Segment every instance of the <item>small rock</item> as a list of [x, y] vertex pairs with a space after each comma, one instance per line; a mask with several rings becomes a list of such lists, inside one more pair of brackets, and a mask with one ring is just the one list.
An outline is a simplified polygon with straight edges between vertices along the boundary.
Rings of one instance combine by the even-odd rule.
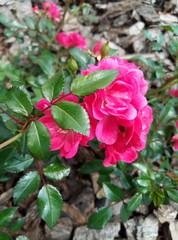
[[177, 24], [178, 22], [178, 17], [175, 16], [170, 14], [161, 14], [160, 17], [161, 23], [166, 24]]
[[145, 24], [142, 22], [140, 21], [131, 26], [128, 30], [128, 34], [131, 36], [137, 35], [141, 33], [140, 32], [144, 29]]
[[75, 231], [74, 235], [73, 240], [101, 240], [99, 239], [108, 240], [114, 240], [115, 237], [117, 237], [120, 230], [120, 223], [118, 222], [113, 222], [109, 223], [108, 223], [106, 227], [104, 229], [100, 230], [96, 230], [87, 228], [86, 226], [78, 227]]
[[156, 240], [158, 235], [158, 228], [159, 230], [158, 224], [158, 220], [154, 215], [150, 214], [143, 220], [143, 218], [140, 218], [137, 227], [137, 240]]
[[144, 4], [143, 4], [139, 6], [136, 10], [139, 15], [148, 23], [152, 24], [159, 23], [160, 19], [159, 20], [159, 16], [152, 5]]
[[135, 240], [136, 229], [137, 221], [138, 220], [131, 218], [133, 219], [130, 219], [126, 222], [124, 224], [126, 230], [127, 238], [129, 240]]
[[169, 226], [170, 232], [171, 232], [172, 240], [177, 240], [178, 234], [178, 223], [176, 220], [175, 222], [171, 222]]
[[0, 0], [0, 6], [9, 5], [16, 3], [15, 2], [15, 0]]
[[45, 233], [46, 239], [55, 240], [69, 240], [70, 238], [73, 227], [72, 223], [70, 219], [66, 217], [62, 217], [64, 218], [60, 218], [58, 222], [55, 227], [51, 230], [52, 229], [49, 229], [47, 225], [45, 225], [45, 229], [46, 235]]
[[116, 216], [120, 215], [120, 210], [123, 204], [122, 200], [121, 202], [119, 202], [113, 205], [112, 210], [113, 208], [113, 216]]
[[114, 19], [113, 23], [113, 27], [119, 27], [123, 25], [128, 22], [128, 15], [124, 14]]
[[32, 9], [31, 11], [32, 7], [31, 0], [19, 0], [14, 2], [16, 3], [15, 7], [16, 11], [16, 16], [20, 19], [22, 19], [27, 16], [32, 14]]
[[170, 222], [174, 221], [177, 215], [177, 210], [172, 207], [173, 206], [167, 205], [161, 205], [161, 207], [159, 209], [155, 210], [154, 211], [155, 216], [157, 217], [160, 222], [161, 223]]

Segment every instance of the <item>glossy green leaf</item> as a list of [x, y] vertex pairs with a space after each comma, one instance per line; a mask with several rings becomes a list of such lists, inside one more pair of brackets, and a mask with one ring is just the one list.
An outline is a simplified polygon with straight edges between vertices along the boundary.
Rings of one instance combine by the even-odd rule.
[[159, 116], [159, 118], [160, 122], [165, 123], [166, 123], [175, 118], [175, 113], [176, 115], [174, 107], [172, 102], [171, 101], [167, 103], [163, 108]]
[[103, 187], [104, 193], [107, 199], [111, 200], [109, 201], [117, 202], [121, 200], [123, 198], [124, 194], [122, 190], [123, 189], [121, 189], [117, 186], [114, 184], [108, 182], [104, 182], [106, 183], [103, 183]]
[[28, 131], [27, 140], [27, 144], [29, 149], [32, 154], [40, 159], [45, 159], [48, 155], [50, 148], [50, 135], [48, 130], [43, 123], [36, 121], [37, 122], [32, 122]]
[[16, 207], [11, 207], [13, 208], [8, 208], [4, 210], [3, 209], [0, 213], [0, 228], [2, 228], [8, 225], [14, 216], [18, 208]]
[[85, 51], [80, 48], [72, 48], [68, 50], [70, 51], [69, 52], [71, 56], [75, 59], [77, 63], [80, 68], [81, 69], [83, 70], [88, 68], [88, 64], [95, 64], [95, 59], [87, 54], [86, 51]]
[[85, 76], [75, 78], [72, 83], [71, 86], [71, 91], [74, 95], [81, 96], [85, 96], [91, 94], [100, 89], [104, 88], [113, 82], [113, 81], [119, 73], [118, 71], [114, 70], [100, 70]]
[[3, 240], [12, 240], [12, 238], [8, 235], [2, 232], [0, 232], [0, 239]]
[[167, 193], [170, 198], [175, 202], [178, 202], [178, 190], [176, 189], [170, 189], [172, 190], [167, 190]]
[[59, 192], [55, 187], [50, 185], [45, 185], [40, 191], [38, 196], [37, 203], [40, 214], [43, 219], [47, 224], [50, 228], [53, 228], [57, 222], [58, 219], [62, 208], [63, 203], [62, 198]]
[[48, 178], [52, 180], [59, 180], [69, 175], [70, 172], [70, 168], [62, 165], [61, 164], [57, 164], [55, 163], [53, 164], [52, 164], [43, 169], [44, 175]]
[[128, 203], [128, 207], [127, 208], [129, 212], [132, 212], [141, 204], [142, 200], [142, 194], [138, 193], [136, 193], [130, 200]]
[[21, 229], [25, 223], [25, 218], [21, 218], [17, 219], [14, 223], [13, 221], [8, 228], [8, 231], [11, 232], [15, 232]]
[[15, 239], [18, 240], [31, 240], [25, 236], [21, 236], [23, 235], [19, 236]]
[[6, 98], [5, 102], [8, 108], [12, 110], [12, 111], [22, 115], [28, 116], [28, 114], [30, 114], [32, 110], [33, 109], [30, 101], [28, 97], [23, 91], [19, 89], [14, 87], [14, 88], [9, 89], [6, 94]]
[[61, 70], [55, 74], [50, 80], [46, 81], [42, 87], [42, 92], [45, 98], [50, 102], [54, 99], [58, 97], [62, 92], [64, 87], [64, 77], [63, 70]]
[[153, 25], [150, 27], [156, 27], [156, 28], [160, 27], [167, 30], [172, 32], [177, 35], [178, 35], [178, 26], [176, 25]]
[[97, 229], [99, 230], [104, 228], [111, 218], [112, 216], [112, 209], [110, 207], [106, 206], [106, 207], [101, 208], [91, 215], [89, 218], [87, 226], [90, 228]]
[[89, 174], [94, 172], [98, 172], [101, 168], [103, 164], [103, 161], [101, 160], [91, 160], [91, 161], [84, 163], [85, 164], [81, 167], [80, 172], [80, 173], [85, 174]]
[[16, 155], [5, 163], [5, 169], [10, 172], [15, 173], [23, 171], [27, 168], [32, 164], [34, 159], [33, 159], [31, 155], [26, 154], [25, 156]]
[[14, 201], [15, 204], [21, 202], [25, 200], [33, 193], [38, 189], [40, 182], [40, 177], [37, 171], [33, 171], [28, 173], [19, 180], [16, 185], [14, 189], [13, 197]]
[[146, 174], [148, 170], [146, 165], [144, 164], [137, 163], [133, 163], [132, 166], [137, 168], [142, 172]]
[[131, 214], [131, 213], [132, 212], [128, 211], [127, 206], [125, 203], [123, 203], [120, 210], [120, 217], [122, 222], [126, 222]]
[[88, 115], [85, 109], [81, 106], [80, 105], [73, 102], [65, 101], [64, 101], [57, 103], [58, 104], [52, 106], [52, 114], [54, 119], [61, 128], [66, 129], [70, 129], [74, 130], [74, 131], [88, 136], [89, 134], [89, 128], [90, 128]]
[[25, 21], [28, 27], [33, 30], [35, 29], [35, 19], [27, 16], [25, 17]]
[[137, 180], [138, 184], [141, 186], [146, 187], [150, 187], [151, 184], [150, 179], [151, 181], [150, 177], [146, 176], [140, 176], [142, 177], [138, 177]]

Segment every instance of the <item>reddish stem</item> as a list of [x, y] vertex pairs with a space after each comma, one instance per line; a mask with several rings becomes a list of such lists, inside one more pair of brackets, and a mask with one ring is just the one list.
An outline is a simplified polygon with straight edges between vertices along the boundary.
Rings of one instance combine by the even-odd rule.
[[10, 117], [10, 118], [18, 124], [22, 125], [22, 126], [26, 123], [22, 121], [17, 119], [9, 114], [8, 112], [1, 107], [0, 106], [0, 110]]

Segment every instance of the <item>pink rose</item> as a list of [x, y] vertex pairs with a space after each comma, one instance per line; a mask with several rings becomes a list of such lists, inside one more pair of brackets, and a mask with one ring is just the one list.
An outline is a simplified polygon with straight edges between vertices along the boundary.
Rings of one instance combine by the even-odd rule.
[[93, 51], [93, 53], [97, 55], [101, 55], [101, 54], [100, 50], [104, 43], [101, 41], [100, 41], [94, 46]]
[[147, 90], [147, 83], [144, 79], [143, 74], [134, 64], [123, 60], [117, 57], [112, 57], [100, 61], [97, 66], [93, 65], [89, 65], [90, 69], [81, 71], [82, 75], [86, 75], [99, 70], [111, 69], [120, 71], [115, 80], [110, 85], [103, 89], [101, 89], [91, 95], [84, 97], [84, 102], [89, 115], [98, 121], [96, 128], [96, 137], [102, 142], [101, 147], [106, 149], [106, 157], [103, 165], [108, 166], [111, 164], [116, 164], [116, 162], [122, 160], [122, 161], [131, 162], [137, 158], [137, 152], [145, 148], [146, 140], [146, 135], [150, 129], [150, 125], [153, 119], [152, 114], [152, 109], [147, 105], [147, 101], [144, 95]]
[[58, 23], [60, 20], [60, 10], [55, 3], [48, 1], [43, 3], [42, 4], [43, 8], [46, 13], [48, 14], [51, 19], [52, 20]]
[[87, 45], [86, 40], [78, 33], [74, 33], [76, 32], [72, 33], [68, 34], [68, 35], [62, 32], [57, 35], [56, 39], [60, 44], [66, 48], [76, 47], [77, 48], [85, 49]]
[[[65, 130], [58, 126], [58, 125], [54, 120], [52, 116], [50, 108], [43, 113], [47, 114], [39, 119], [39, 121], [43, 123], [48, 129], [50, 133], [51, 143], [51, 151], [58, 150], [60, 150], [60, 157], [72, 158], [77, 152], [78, 150], [79, 145], [87, 146], [88, 141], [94, 138], [95, 129], [92, 128], [97, 125], [94, 119], [90, 119], [91, 123], [92, 121], [92, 126], [90, 130], [90, 136], [88, 137], [78, 133], [72, 130]], [[36, 106], [37, 109], [42, 110], [43, 110], [52, 104], [45, 99], [41, 99]], [[73, 102], [78, 103], [78, 97], [71, 94], [70, 95], [65, 97], [64, 100]], [[60, 98], [66, 95], [62, 94], [58, 97]]]

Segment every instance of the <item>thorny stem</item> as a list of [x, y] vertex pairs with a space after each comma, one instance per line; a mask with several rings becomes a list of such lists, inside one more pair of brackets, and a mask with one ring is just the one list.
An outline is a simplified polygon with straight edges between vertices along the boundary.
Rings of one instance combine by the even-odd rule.
[[161, 86], [154, 90], [147, 93], [146, 96], [147, 97], [157, 93], [163, 90], [172, 86], [173, 85], [178, 83], [178, 74], [175, 75], [168, 80]]
[[38, 172], [43, 183], [43, 185], [47, 185], [46, 184], [45, 180], [43, 176], [43, 172], [40, 164], [40, 160], [38, 158], [36, 162]]
[[7, 146], [18, 139], [19, 138], [24, 134], [21, 132], [20, 133], [10, 139], [6, 141], [1, 144], [0, 145], [0, 149], [1, 149]]
[[24, 122], [20, 120], [19, 120], [12, 116], [5, 110], [1, 107], [0, 106], [0, 110], [8, 116], [14, 121], [18, 124], [23, 125], [24, 125]]
[[[1, 144], [0, 145], [0, 149], [1, 149], [7, 146], [18, 139], [19, 138], [23, 135], [23, 132], [27, 131], [28, 128], [31, 122], [35, 121], [37, 118], [47, 110], [51, 108], [52, 105], [54, 105], [69, 95], [71, 93], [66, 94], [66, 95], [59, 98], [53, 102], [51, 102], [51, 104], [47, 107], [41, 111], [37, 114], [33, 116], [29, 116], [29, 118], [28, 122], [24, 123], [25, 122], [21, 122], [21, 125], [23, 125], [23, 128], [19, 134], [15, 136]], [[14, 118], [15, 117], [10, 116], [12, 120], [13, 119], [17, 124], [18, 122], [16, 121], [20, 121]], [[1, 109], [1, 110], [9, 116], [6, 112]]]

